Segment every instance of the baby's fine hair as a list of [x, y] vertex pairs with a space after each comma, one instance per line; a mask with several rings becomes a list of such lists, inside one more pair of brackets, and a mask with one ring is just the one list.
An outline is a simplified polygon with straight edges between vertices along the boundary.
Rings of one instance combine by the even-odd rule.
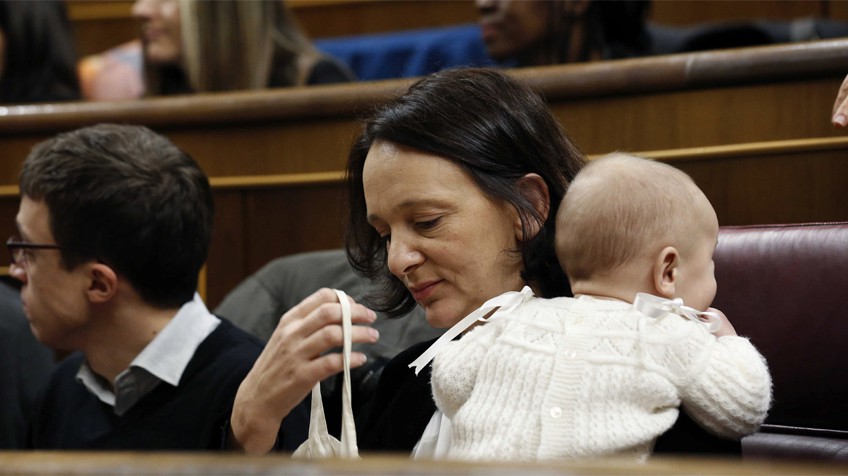
[[667, 164], [618, 152], [614, 152], [590, 162], [578, 174], [568, 189], [557, 215], [556, 232], [556, 250], [559, 261], [572, 281], [589, 279], [594, 275], [612, 272], [644, 253], [653, 253], [667, 246], [679, 246], [679, 241], [694, 220], [696, 197], [704, 195], [687, 174]]

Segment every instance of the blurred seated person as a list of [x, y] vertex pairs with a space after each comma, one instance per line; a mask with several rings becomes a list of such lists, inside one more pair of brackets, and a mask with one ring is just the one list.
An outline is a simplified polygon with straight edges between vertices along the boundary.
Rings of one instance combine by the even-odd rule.
[[527, 67], [663, 54], [683, 53], [726, 48], [754, 46], [848, 36], [848, 23], [816, 18], [799, 18], [787, 21], [759, 20], [708, 22], [683, 27], [659, 25], [650, 21], [651, 0], [476, 0], [482, 37], [489, 55], [495, 60], [508, 67]]
[[646, 27], [650, 4], [649, 0], [611, 0], [605, 1], [573, 0], [476, 0], [480, 18], [481, 33], [489, 55], [498, 62], [517, 67], [536, 66], [630, 57], [648, 54], [650, 47], [650, 39]]
[[64, 3], [56, 1], [5, 1], [0, 1], [0, 104], [36, 103], [75, 100], [80, 99], [80, 90], [76, 70], [76, 55], [73, 38]]
[[54, 352], [38, 342], [32, 332], [22, 307], [19, 290], [0, 279], [0, 450], [27, 448], [26, 440], [39, 393], [44, 387], [54, 366]]
[[342, 63], [318, 51], [299, 28], [291, 12], [282, 1], [194, 0], [138, 0], [133, 4], [132, 14], [141, 21], [142, 71], [132, 85], [131, 71], [138, 69], [139, 62], [129, 54], [138, 47], [131, 43], [119, 46], [117, 51], [103, 53], [99, 70], [95, 59], [87, 59], [81, 67], [86, 97], [92, 99], [124, 99], [148, 96], [244, 90], [325, 84], [353, 81], [356, 76]]

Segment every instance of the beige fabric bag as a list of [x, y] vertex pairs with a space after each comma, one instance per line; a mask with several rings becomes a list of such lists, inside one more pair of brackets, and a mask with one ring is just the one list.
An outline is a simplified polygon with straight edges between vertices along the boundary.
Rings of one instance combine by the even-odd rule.
[[350, 302], [344, 292], [340, 290], [335, 290], [340, 302], [342, 313], [344, 380], [343, 384], [342, 405], [341, 442], [328, 433], [321, 395], [320, 383], [316, 384], [312, 391], [311, 415], [308, 438], [293, 454], [293, 457], [313, 459], [336, 457], [347, 458], [358, 458], [355, 425], [351, 407], [350, 360], [352, 328]]

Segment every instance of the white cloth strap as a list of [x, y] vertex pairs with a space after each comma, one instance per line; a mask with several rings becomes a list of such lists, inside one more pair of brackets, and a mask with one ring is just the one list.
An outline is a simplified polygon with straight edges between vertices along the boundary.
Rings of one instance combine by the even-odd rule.
[[342, 314], [343, 348], [343, 361], [344, 367], [343, 378], [341, 436], [341, 442], [328, 433], [323, 406], [320, 383], [316, 384], [312, 390], [311, 416], [307, 440], [296, 449], [292, 456], [310, 459], [335, 457], [350, 458], [358, 458], [358, 453], [355, 426], [351, 405], [350, 360], [352, 333], [351, 310], [350, 303], [345, 293], [340, 290], [335, 290], [339, 300]]
[[352, 323], [350, 302], [346, 295], [343, 291], [335, 289], [341, 305], [342, 315], [343, 345], [343, 363], [344, 367], [343, 376], [342, 410], [341, 433], [341, 452], [340, 456], [346, 458], [353, 458], [358, 456], [358, 452], [354, 417], [353, 416], [351, 405], [351, 398], [350, 358], [352, 343]]
[[637, 293], [633, 303], [635, 309], [652, 318], [658, 318], [668, 313], [673, 313], [691, 320], [705, 326], [710, 333], [714, 333], [720, 329], [723, 323], [717, 313], [706, 311], [699, 311], [695, 309], [684, 305], [682, 299], [676, 298], [671, 300], [645, 293]]
[[[408, 366], [415, 369], [416, 375], [431, 362], [438, 350], [473, 325], [476, 321], [492, 321], [510, 313], [534, 295], [529, 286], [525, 286], [520, 292], [512, 291], [506, 292], [487, 301], [479, 308], [468, 315], [448, 330], [414, 361]], [[495, 310], [490, 317], [485, 316]]]

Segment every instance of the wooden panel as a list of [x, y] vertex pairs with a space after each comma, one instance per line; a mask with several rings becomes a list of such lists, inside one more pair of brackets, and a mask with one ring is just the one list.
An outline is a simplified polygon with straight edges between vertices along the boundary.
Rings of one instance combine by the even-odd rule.
[[247, 252], [246, 239], [247, 231], [245, 221], [245, 192], [238, 190], [225, 190], [213, 189], [215, 204], [215, 227], [206, 267], [206, 279], [205, 298], [211, 309], [237, 284], [245, 277], [250, 274], [245, 257]]
[[247, 229], [246, 244], [246, 262], [251, 272], [277, 257], [303, 251], [337, 248], [342, 245], [343, 199], [344, 188], [341, 182], [254, 190], [247, 194], [246, 201], [245, 221]]
[[801, 81], [790, 81], [766, 85], [748, 85], [703, 89], [661, 92], [639, 95], [620, 95], [597, 98], [573, 99], [552, 102], [553, 109], [564, 127], [585, 153], [601, 153], [616, 150], [649, 150], [789, 139], [793, 138], [839, 136], [845, 134], [830, 124], [830, 115], [834, 98], [841, 82], [839, 77], [828, 79]]
[[644, 155], [666, 162], [688, 173], [704, 192], [714, 206], [721, 225], [739, 225], [785, 223], [795, 223], [848, 220], [848, 187], [844, 186], [848, 178], [848, 138], [835, 138], [739, 145], [654, 152], [645, 152]]
[[289, 121], [284, 123], [222, 124], [199, 128], [170, 128], [166, 125], [155, 127], [156, 131], [168, 136], [172, 141], [195, 158], [210, 177], [290, 173], [317, 172], [340, 169], [344, 164], [351, 144], [359, 130], [357, 124], [350, 118]]
[[844, 462], [838, 461], [747, 460], [743, 462], [740, 458], [653, 457], [646, 462], [639, 462], [624, 458], [602, 458], [563, 462], [532, 463], [500, 462], [482, 462], [474, 463], [428, 460], [414, 460], [405, 455], [366, 454], [359, 460], [353, 461], [337, 458], [312, 460], [296, 459], [286, 454], [272, 454], [258, 457], [228, 452], [113, 452], [9, 451], [0, 453], [0, 466], [5, 474], [28, 475], [108, 474], [181, 475], [221, 476], [239, 474], [282, 474], [294, 476], [343, 476], [354, 474], [378, 476], [408, 474], [457, 476], [471, 474], [519, 474], [531, 476], [566, 474], [578, 476], [604, 475], [717, 475], [766, 476], [775, 474], [832, 475], [844, 474]]

